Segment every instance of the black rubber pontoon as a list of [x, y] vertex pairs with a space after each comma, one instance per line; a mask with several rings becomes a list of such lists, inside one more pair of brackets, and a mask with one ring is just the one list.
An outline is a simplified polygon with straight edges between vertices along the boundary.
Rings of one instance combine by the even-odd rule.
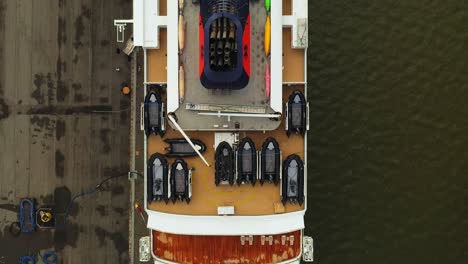
[[165, 131], [163, 128], [163, 118], [162, 99], [158, 92], [153, 90], [149, 91], [145, 98], [144, 105], [144, 126], [146, 135], [148, 136], [152, 133], [155, 135], [159, 134], [161, 137], [165, 135]]
[[[179, 138], [177, 139], [165, 139], [164, 141], [170, 145], [164, 149], [168, 152], [165, 155], [169, 157], [189, 157], [198, 156], [198, 155], [184, 138]], [[206, 151], [206, 147], [204, 143], [202, 141], [195, 139], [191, 139], [191, 140], [200, 153], [204, 153]]]
[[167, 159], [163, 155], [159, 153], [153, 154], [148, 162], [147, 169], [147, 198], [148, 202], [164, 200], [167, 203], [169, 199], [169, 185], [168, 176], [169, 168]]
[[287, 201], [294, 203], [298, 202], [301, 206], [304, 201], [304, 166], [303, 162], [299, 156], [294, 154], [289, 156], [284, 162], [283, 166], [282, 189], [282, 201], [284, 205]]
[[246, 137], [240, 142], [237, 152], [237, 185], [249, 183], [255, 185], [257, 177], [257, 154], [254, 142], [250, 138]]
[[262, 185], [266, 181], [270, 183], [274, 183], [276, 185], [279, 183], [281, 170], [281, 158], [279, 145], [277, 141], [273, 138], [269, 137], [262, 145], [261, 160], [261, 173], [260, 182]]
[[289, 96], [288, 105], [288, 113], [287, 118], [288, 126], [287, 133], [288, 137], [293, 133], [302, 135], [303, 136], [305, 135], [307, 128], [307, 103], [304, 94], [300, 91], [295, 91]]
[[215, 184], [218, 185], [222, 182], [229, 182], [230, 186], [234, 184], [234, 168], [235, 164], [234, 159], [234, 152], [232, 148], [228, 142], [222, 141], [217, 147], [215, 153]]
[[188, 167], [185, 161], [181, 159], [177, 159], [172, 165], [171, 170], [171, 198], [174, 203], [178, 200], [181, 201], [185, 200], [188, 204], [190, 201], [190, 189], [189, 191], [190, 186], [189, 171]]

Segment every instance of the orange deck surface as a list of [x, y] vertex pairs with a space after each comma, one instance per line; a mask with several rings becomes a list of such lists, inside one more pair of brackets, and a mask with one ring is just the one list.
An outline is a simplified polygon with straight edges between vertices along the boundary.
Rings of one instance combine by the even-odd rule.
[[[190, 204], [178, 201], [174, 205], [171, 201], [167, 204], [163, 202], [153, 202], [148, 205], [149, 209], [162, 212], [178, 214], [197, 215], [217, 215], [217, 207], [222, 206], [235, 206], [235, 215], [270, 215], [275, 213], [275, 203], [281, 203], [280, 190], [280, 185], [276, 186], [273, 184], [265, 183], [262, 187], [257, 180], [256, 186], [248, 185], [222, 185], [216, 186], [214, 182], [215, 169], [214, 164], [214, 132], [188, 131], [187, 133], [190, 138], [201, 140], [207, 146], [207, 150], [204, 154], [205, 157], [212, 166], [208, 168], [199, 157], [194, 157], [184, 158], [190, 168], [194, 168], [192, 184], [193, 190]], [[271, 131], [264, 133], [260, 131], [250, 132], [245, 132], [239, 131], [241, 139], [246, 136], [250, 137], [255, 143], [257, 150], [260, 150], [263, 143], [268, 137], [273, 137], [279, 142], [283, 161], [288, 155], [296, 154], [304, 159], [304, 138], [299, 135], [292, 135], [288, 138], [284, 129], [284, 121], [277, 130]], [[163, 140], [166, 138], [182, 138], [181, 134], [169, 127], [164, 138], [152, 135], [148, 137], [148, 158], [156, 152], [165, 153], [164, 149], [167, 145]], [[285, 207], [285, 212], [292, 212], [304, 209], [304, 204], [302, 205], [287, 203]], [[283, 100], [287, 100], [292, 91], [298, 89], [302, 90], [304, 87], [285, 87]], [[168, 158], [170, 165], [174, 162], [176, 158]]]
[[291, 28], [283, 28], [283, 82], [297, 83], [301, 83], [305, 82], [305, 49], [293, 49], [291, 46], [292, 37]]
[[160, 28], [159, 36], [160, 45], [160, 49], [147, 49], [147, 81], [154, 83], [167, 83], [167, 30], [164, 28]]

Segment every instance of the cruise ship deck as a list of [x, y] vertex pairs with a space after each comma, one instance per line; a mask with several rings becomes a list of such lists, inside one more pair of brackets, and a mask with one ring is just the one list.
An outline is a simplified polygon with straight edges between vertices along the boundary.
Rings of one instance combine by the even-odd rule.
[[[145, 184], [145, 209], [148, 216], [147, 226], [150, 230], [152, 255], [157, 263], [297, 263], [303, 252], [304, 213], [307, 207], [307, 141], [308, 117], [306, 66], [307, 34], [307, 0], [287, 0], [273, 1], [271, 8], [266, 8], [264, 1], [243, 1], [205, 0], [196, 5], [191, 1], [143, 0], [134, 2], [134, 45], [143, 47], [144, 88], [137, 96], [145, 99], [142, 109], [142, 128], [147, 132], [144, 138]], [[179, 140], [185, 135], [192, 140], [202, 142], [203, 156], [206, 161], [196, 155], [180, 157], [169, 156], [165, 140]], [[262, 150], [262, 145], [272, 137], [275, 143], [273, 153]], [[216, 154], [216, 147], [228, 145], [236, 154]], [[256, 153], [242, 143], [246, 137], [255, 145]], [[225, 33], [225, 37], [212, 37], [214, 30]], [[260, 183], [262, 175], [274, 182]], [[271, 43], [270, 52], [265, 53], [265, 43]], [[264, 172], [268, 158], [269, 169], [274, 171]], [[225, 51], [230, 43], [233, 53]], [[226, 38], [227, 32], [233, 33], [234, 37]], [[219, 11], [227, 5], [233, 9]], [[250, 159], [244, 153], [254, 153]], [[224, 54], [218, 50], [222, 45]], [[213, 57], [219, 61], [215, 66]], [[218, 46], [214, 54], [214, 43]], [[177, 191], [183, 185], [183, 191]]]
[[[201, 104], [251, 107], [262, 110], [267, 114], [275, 113], [265, 96], [265, 67], [270, 58], [264, 54], [264, 28], [267, 15], [262, 1], [250, 2], [250, 21], [251, 45], [250, 80], [246, 88], [238, 90], [213, 90], [204, 88], [199, 79], [199, 22], [200, 6], [186, 1], [183, 12], [186, 23], [186, 41], [183, 53], [178, 57], [185, 70], [185, 99], [174, 112], [179, 124], [187, 133], [190, 138], [201, 140], [208, 147], [204, 155], [212, 167], [207, 167], [199, 157], [184, 158], [188, 165], [192, 169], [192, 197], [190, 203], [181, 202], [169, 203], [155, 201], [148, 204], [148, 209], [165, 213], [188, 215], [218, 215], [217, 207], [234, 206], [236, 216], [270, 215], [304, 210], [304, 205], [288, 203], [284, 206], [281, 202], [281, 186], [267, 183], [261, 186], [258, 182], [255, 186], [249, 184], [241, 185], [215, 185], [214, 180], [215, 170], [214, 163], [215, 141], [215, 131], [232, 131], [238, 134], [240, 139], [250, 136], [259, 151], [264, 141], [269, 137], [275, 138], [280, 144], [283, 159], [294, 153], [304, 159], [304, 138], [295, 134], [287, 138], [284, 119], [276, 120], [265, 118], [246, 118], [218, 116], [200, 116], [198, 111], [189, 110], [187, 105], [196, 105]], [[283, 108], [292, 92], [296, 90], [304, 92], [305, 82], [305, 49], [294, 48], [292, 44], [292, 27], [282, 27], [282, 68], [283, 82], [281, 94], [283, 99], [281, 104]], [[154, 85], [167, 85], [170, 74], [167, 69], [168, 43], [167, 29], [162, 27], [158, 31], [158, 48], [146, 49], [146, 83], [148, 88]], [[167, 145], [163, 140], [167, 138], [182, 138], [181, 134], [168, 121], [165, 137], [151, 136], [147, 137], [147, 158], [156, 153], [165, 153], [164, 149]], [[292, 0], [283, 0], [283, 19], [293, 14]], [[159, 16], [167, 16], [167, 0], [160, 0], [159, 5]], [[177, 88], [167, 87], [163, 94], [163, 103], [168, 100], [168, 90]], [[169, 164], [174, 162], [176, 158], [168, 158]]]

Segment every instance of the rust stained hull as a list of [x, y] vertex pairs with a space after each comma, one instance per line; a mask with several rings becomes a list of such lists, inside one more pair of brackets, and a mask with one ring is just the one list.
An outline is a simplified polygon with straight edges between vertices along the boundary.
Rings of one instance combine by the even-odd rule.
[[284, 234], [287, 237], [294, 236], [294, 241], [292, 246], [288, 240], [283, 246], [281, 235], [273, 235], [273, 243], [270, 247], [268, 240], [261, 246], [261, 236], [254, 236], [252, 246], [246, 240], [244, 245], [241, 245], [240, 236], [201, 236], [179, 235], [164, 233], [153, 230], [153, 253], [159, 258], [179, 263], [207, 264], [210, 263], [235, 263], [239, 264], [244, 263], [277, 263], [293, 259], [299, 256], [300, 252], [300, 240], [301, 232], [297, 231]]

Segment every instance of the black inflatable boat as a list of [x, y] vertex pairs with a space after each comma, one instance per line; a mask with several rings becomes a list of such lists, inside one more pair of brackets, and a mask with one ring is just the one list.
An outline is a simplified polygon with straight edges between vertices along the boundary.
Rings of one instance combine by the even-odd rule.
[[292, 133], [299, 134], [304, 136], [307, 130], [307, 103], [304, 94], [300, 91], [294, 91], [289, 97], [287, 108], [287, 132], [288, 138]]
[[269, 137], [262, 145], [261, 160], [261, 173], [260, 182], [262, 185], [266, 181], [270, 183], [274, 183], [276, 185], [279, 183], [281, 170], [281, 154], [278, 142], [273, 138]]
[[222, 141], [217, 147], [215, 153], [215, 184], [218, 185], [222, 182], [227, 182], [231, 185], [235, 184], [234, 183], [234, 153], [232, 148], [228, 142]]
[[159, 153], [154, 153], [151, 157], [148, 163], [147, 168], [147, 198], [148, 202], [164, 200], [167, 204], [169, 197], [169, 188], [168, 173], [169, 171], [167, 159], [163, 155]]
[[[168, 152], [165, 155], [169, 157], [188, 157], [197, 156], [197, 154], [190, 145], [184, 138], [180, 138], [176, 139], [165, 139], [164, 141], [170, 145], [164, 149]], [[200, 153], [204, 153], [206, 151], [206, 147], [204, 143], [202, 141], [195, 139], [191, 139], [191, 140]]]
[[282, 188], [282, 201], [284, 205], [287, 201], [294, 203], [298, 202], [301, 206], [304, 201], [304, 166], [303, 162], [299, 156], [295, 154], [288, 156], [283, 165]]
[[237, 185], [249, 183], [255, 185], [257, 177], [257, 154], [254, 142], [250, 138], [246, 137], [241, 142], [238, 147], [237, 152]]
[[148, 136], [152, 133], [155, 135], [159, 134], [161, 137], [164, 136], [165, 132], [163, 116], [164, 116], [163, 111], [163, 106], [162, 99], [158, 92], [154, 91], [149, 91], [145, 98], [144, 105], [144, 127], [146, 135]]
[[185, 161], [181, 159], [177, 159], [172, 165], [171, 170], [171, 180], [170, 178], [171, 186], [171, 197], [174, 204], [178, 200], [183, 201], [185, 200], [188, 204], [190, 201], [190, 187], [191, 181], [189, 177], [189, 170], [187, 165]]

